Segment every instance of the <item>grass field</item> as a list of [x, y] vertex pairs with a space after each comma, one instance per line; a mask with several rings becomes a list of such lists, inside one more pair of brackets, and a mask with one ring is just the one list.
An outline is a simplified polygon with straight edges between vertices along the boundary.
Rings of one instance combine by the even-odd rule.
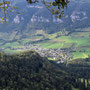
[[53, 49], [62, 48], [74, 48], [74, 51], [77, 51], [72, 53], [73, 57], [73, 59], [80, 58], [87, 58], [90, 54], [90, 32], [86, 32], [85, 34], [85, 32], [83, 33], [79, 32], [81, 33], [73, 33], [69, 36], [61, 36], [57, 38], [54, 37], [57, 35], [53, 34], [55, 35], [51, 35], [51, 38], [49, 34], [49, 36], [50, 40], [48, 41], [44, 41], [40, 43], [37, 44], [39, 44], [45, 48], [55, 48]]
[[[58, 33], [50, 34], [45, 33], [43, 30], [38, 30], [40, 31], [36, 31], [36, 33], [30, 36], [29, 35], [25, 38], [23, 38], [14, 42], [8, 42], [2, 45], [3, 41], [1, 39], [0, 44], [0, 48], [6, 48], [8, 49], [3, 50], [6, 52], [10, 52], [13, 53], [11, 52], [16, 53], [20, 51], [17, 51], [13, 50], [13, 51], [9, 49], [11, 47], [12, 48], [18, 48], [23, 46], [24, 44], [29, 43], [32, 41], [33, 41], [37, 43], [33, 43], [33, 44], [40, 45], [45, 48], [51, 48], [55, 49], [60, 48], [73, 48], [73, 50], [71, 50], [76, 52], [72, 52], [73, 58], [73, 59], [80, 58], [87, 58], [90, 54], [90, 32], [74, 32], [69, 35], [70, 36], [65, 36], [61, 35], [57, 37], [57, 36], [59, 32]], [[38, 41], [41, 40], [43, 41], [37, 42]], [[44, 39], [48, 39], [49, 40], [44, 40]], [[0, 36], [1, 37], [3, 34], [0, 35]], [[7, 35], [7, 33], [4, 34]], [[6, 47], [10, 47], [8, 48]], [[13, 35], [12, 36], [13, 38]]]

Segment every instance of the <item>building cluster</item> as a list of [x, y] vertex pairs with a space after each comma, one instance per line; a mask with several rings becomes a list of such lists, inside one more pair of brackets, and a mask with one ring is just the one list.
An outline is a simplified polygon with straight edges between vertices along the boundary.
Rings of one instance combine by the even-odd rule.
[[41, 57], [46, 57], [52, 60], [56, 60], [59, 62], [57, 63], [62, 63], [66, 61], [70, 61], [73, 57], [69, 49], [59, 49], [61, 48], [57, 49], [51, 49], [43, 48], [43, 47], [39, 45], [35, 45], [29, 44], [31, 45], [25, 45], [21, 47], [11, 48], [13, 47], [2, 48], [2, 50], [0, 50], [1, 51], [5, 50], [6, 49], [14, 50], [19, 51], [24, 51], [31, 50], [35, 51], [40, 54]]
[[25, 45], [25, 46], [18, 48], [11, 48], [11, 50], [15, 50], [22, 51], [32, 50], [37, 52], [41, 55], [39, 56], [46, 57], [53, 60], [57, 60], [62, 63], [65, 61], [70, 60], [73, 58], [72, 54], [68, 51], [70, 50], [65, 49], [61, 50], [63, 49], [51, 49], [43, 48], [42, 46], [38, 45]]

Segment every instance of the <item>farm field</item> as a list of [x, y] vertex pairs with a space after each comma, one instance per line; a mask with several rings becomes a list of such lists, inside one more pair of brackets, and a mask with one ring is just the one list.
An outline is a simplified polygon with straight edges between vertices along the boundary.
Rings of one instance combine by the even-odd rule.
[[90, 33], [82, 33], [76, 34], [78, 33], [74, 33], [69, 36], [63, 36], [49, 40], [50, 41], [43, 41], [45, 42], [37, 43], [46, 48], [55, 48], [53, 49], [62, 48], [71, 48], [72, 50], [73, 59], [82, 58], [87, 58], [90, 54]]
[[82, 58], [86, 58], [90, 56], [90, 32], [74, 32], [69, 35], [61, 35], [60, 32], [52, 34], [48, 34], [43, 31], [44, 30], [40, 30], [38, 31], [34, 34], [32, 36], [28, 36], [25, 38], [23, 38], [19, 40], [11, 42], [7, 42], [1, 45], [0, 44], [0, 49], [5, 48], [4, 51], [6, 52], [13, 53], [17, 53], [21, 51], [15, 50], [11, 50], [11, 48], [18, 48], [29, 45], [29, 44], [38, 45], [43, 46], [41, 47], [46, 48], [50, 49], [48, 48], [57, 49], [59, 48], [64, 49], [70, 49], [71, 53], [72, 51], [73, 59]]

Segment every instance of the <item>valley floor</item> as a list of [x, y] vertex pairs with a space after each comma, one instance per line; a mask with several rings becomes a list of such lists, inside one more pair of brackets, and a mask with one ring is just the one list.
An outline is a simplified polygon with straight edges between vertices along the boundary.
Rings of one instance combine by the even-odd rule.
[[[52, 50], [56, 50], [54, 49], [58, 50], [59, 49], [64, 51], [64, 53], [71, 53], [68, 56], [73, 59], [82, 58], [86, 58], [90, 56], [90, 35], [89, 28], [87, 31], [83, 31], [83, 30], [79, 32], [80, 31], [73, 32], [69, 34], [69, 33], [65, 31], [66, 32], [59, 32], [52, 34], [48, 34], [43, 31], [44, 30], [39, 30], [35, 32], [37, 33], [30, 35], [28, 33], [27, 37], [25, 37], [15, 41], [15, 40], [10, 41], [6, 42], [3, 42], [3, 40], [1, 41], [0, 39], [0, 51], [4, 51], [10, 53], [16, 53], [27, 50], [35, 50], [35, 52], [37, 48], [41, 48], [38, 50], [37, 51], [41, 53], [43, 52], [43, 49], [46, 54], [49, 49]], [[54, 58], [55, 58], [53, 55], [52, 61], [53, 59]], [[51, 58], [50, 56], [49, 58]], [[1, 43], [2, 42], [4, 43]]]

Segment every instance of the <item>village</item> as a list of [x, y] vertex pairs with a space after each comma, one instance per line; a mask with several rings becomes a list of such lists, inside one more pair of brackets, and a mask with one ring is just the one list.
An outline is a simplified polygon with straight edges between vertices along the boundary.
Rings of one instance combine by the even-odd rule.
[[17, 48], [10, 48], [11, 50], [24, 51], [31, 50], [35, 51], [40, 54], [41, 57], [46, 57], [50, 60], [55, 60], [59, 62], [57, 63], [63, 63], [68, 60], [69, 62], [73, 57], [70, 51], [66, 49], [62, 49], [58, 48], [59, 49], [54, 49], [50, 48], [52, 49], [44, 48], [43, 47], [39, 45], [34, 45], [30, 44], [28, 45], [24, 45], [23, 47]]
[[13, 51], [21, 51], [19, 52], [24, 51], [28, 51], [29, 50], [36, 51], [38, 53], [40, 53], [38, 54], [42, 57], [46, 57], [50, 60], [54, 60], [55, 62], [55, 60], [59, 62], [56, 63], [64, 63], [64, 62], [72, 60], [73, 56], [72, 57], [72, 53], [70, 49], [64, 49], [60, 48], [56, 49], [50, 48], [45, 48], [39, 45], [27, 44], [26, 44], [21, 47], [17, 47], [13, 48], [11, 47], [1, 48], [0, 51], [4, 51], [5, 49], [9, 49]]

